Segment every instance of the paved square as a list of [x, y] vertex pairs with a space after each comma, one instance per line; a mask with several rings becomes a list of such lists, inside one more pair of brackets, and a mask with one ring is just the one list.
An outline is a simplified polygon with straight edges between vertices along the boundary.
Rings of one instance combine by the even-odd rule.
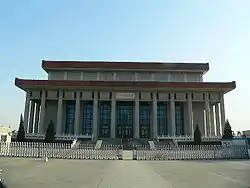
[[123, 161], [85, 160], [62, 160], [50, 159], [47, 163], [39, 159], [5, 158], [0, 158], [0, 166], [4, 171], [4, 181], [8, 188], [57, 188], [105, 188], [180, 188], [250, 188], [250, 161], [131, 161], [127, 160]]

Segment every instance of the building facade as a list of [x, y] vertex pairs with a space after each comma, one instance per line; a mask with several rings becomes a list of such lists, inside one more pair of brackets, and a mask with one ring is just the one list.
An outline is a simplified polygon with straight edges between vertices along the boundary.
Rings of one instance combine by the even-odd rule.
[[225, 116], [224, 95], [236, 87], [235, 82], [203, 82], [203, 76], [209, 69], [209, 63], [161, 63], [139, 62], [106, 62], [86, 61], [82, 62], [68, 61], [42, 61], [42, 67], [48, 74], [48, 80], [41, 80], [15, 79], [15, 85], [26, 92], [26, 98], [24, 116], [24, 123], [27, 134], [40, 135], [44, 134], [50, 121], [54, 123], [57, 137], [63, 137], [69, 135], [76, 137], [85, 137], [118, 138], [122, 137], [141, 138], [174, 137], [184, 135], [192, 136], [196, 125], [198, 125], [203, 136], [220, 136], [224, 127], [225, 121]]

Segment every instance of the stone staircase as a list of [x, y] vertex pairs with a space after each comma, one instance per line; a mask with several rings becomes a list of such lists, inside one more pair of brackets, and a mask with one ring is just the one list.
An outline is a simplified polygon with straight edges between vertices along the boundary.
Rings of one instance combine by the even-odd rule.
[[121, 139], [119, 138], [102, 138], [104, 139], [100, 138], [100, 140], [102, 140], [101, 150], [102, 149], [104, 149], [108, 147], [117, 147], [118, 149], [118, 146], [122, 145]]
[[103, 145], [121, 145], [121, 139], [119, 138], [98, 138], [103, 141]]
[[158, 150], [165, 149], [167, 147], [169, 147], [173, 149], [177, 148], [178, 147], [178, 143], [177, 145], [172, 139], [167, 139], [165, 140], [154, 140], [154, 142], [156, 149], [160, 149]]

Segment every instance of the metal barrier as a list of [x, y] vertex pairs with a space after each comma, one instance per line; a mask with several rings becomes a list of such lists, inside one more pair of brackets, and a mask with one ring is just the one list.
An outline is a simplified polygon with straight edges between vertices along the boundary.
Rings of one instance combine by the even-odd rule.
[[10, 157], [17, 157], [34, 158], [38, 158], [46, 156], [49, 158], [68, 159], [93, 159], [114, 160], [118, 160], [118, 152], [119, 146], [109, 145], [105, 145], [99, 150], [94, 150], [95, 144], [80, 144], [75, 148], [71, 148], [71, 144], [63, 143], [45, 143], [23, 142], [12, 142], [8, 143], [4, 142], [0, 142], [0, 156], [5, 157], [3, 156]]
[[136, 146], [137, 150], [134, 150], [134, 160], [208, 160], [229, 159], [249, 159], [248, 148], [245, 146], [230, 146], [206, 145], [187, 145], [175, 147], [169, 146], [171, 145], [167, 145], [165, 146], [161, 146], [161, 149], [157, 150], [149, 150], [147, 146]]

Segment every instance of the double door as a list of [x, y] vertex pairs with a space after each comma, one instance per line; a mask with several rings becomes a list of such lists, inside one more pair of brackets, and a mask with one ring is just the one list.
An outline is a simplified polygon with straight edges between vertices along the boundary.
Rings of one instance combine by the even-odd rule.
[[133, 136], [133, 123], [134, 119], [133, 118], [134, 116], [133, 105], [134, 107], [133, 102], [117, 102], [116, 107], [116, 137], [121, 138], [132, 138]]
[[140, 128], [140, 138], [150, 138], [150, 125], [141, 125]]
[[99, 137], [104, 138], [109, 138], [110, 136], [110, 129], [108, 125], [104, 126], [106, 125], [101, 125], [99, 131]]
[[133, 136], [133, 131], [131, 126], [122, 125], [118, 125], [117, 127], [116, 136], [118, 138], [132, 138]]

